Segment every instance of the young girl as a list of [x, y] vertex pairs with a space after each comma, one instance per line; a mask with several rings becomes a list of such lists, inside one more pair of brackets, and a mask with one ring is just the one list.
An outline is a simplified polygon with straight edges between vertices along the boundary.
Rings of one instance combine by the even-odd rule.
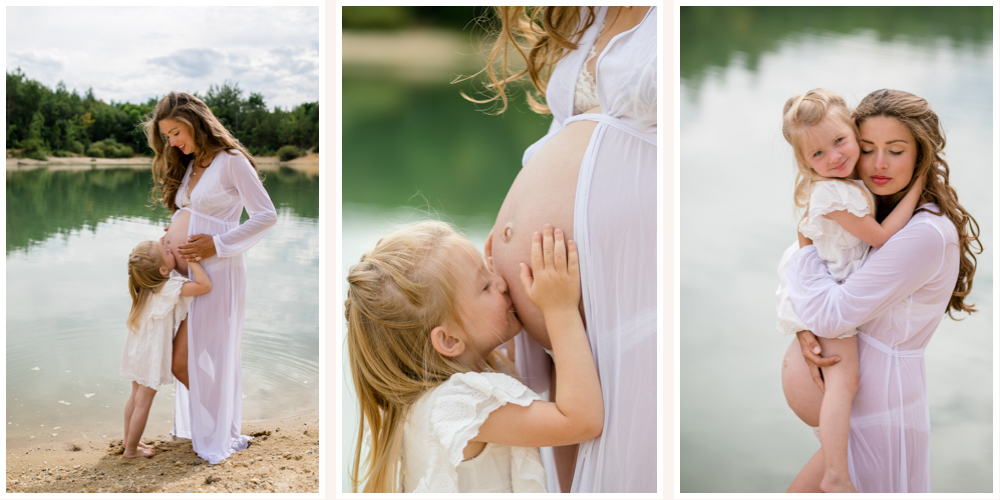
[[[442, 222], [422, 222], [386, 236], [350, 270], [345, 313], [348, 322], [347, 339], [352, 375], [362, 417], [351, 475], [353, 492], [364, 482], [364, 492], [545, 492], [545, 473], [536, 447], [573, 444], [601, 435], [604, 417], [601, 389], [578, 307], [580, 299], [579, 263], [575, 244], [550, 225], [532, 237], [532, 269], [521, 263], [521, 284], [534, 304], [541, 310], [552, 341], [558, 374], [555, 403], [545, 402], [510, 374], [508, 361], [496, 349], [521, 331], [521, 323], [512, 308], [505, 281], [489, 267], [471, 243]], [[362, 466], [362, 442], [370, 431], [370, 451]]]
[[201, 265], [195, 261], [187, 262], [196, 280], [191, 281], [176, 272], [176, 258], [162, 243], [153, 241], [144, 241], [135, 247], [129, 257], [129, 288], [133, 304], [127, 320], [128, 332], [122, 356], [120, 375], [132, 381], [132, 392], [125, 406], [124, 419], [125, 426], [123, 443], [125, 458], [152, 457], [155, 453], [153, 449], [141, 443], [140, 439], [147, 420], [152, 401], [160, 385], [173, 383], [174, 378], [171, 371], [173, 337], [179, 330], [186, 327], [186, 317], [192, 297], [209, 291], [213, 286]]
[[[812, 240], [833, 276], [842, 280], [860, 267], [870, 247], [880, 248], [889, 238], [905, 226], [916, 208], [924, 184], [920, 178], [881, 225], [873, 217], [872, 196], [854, 169], [861, 152], [857, 140], [857, 128], [843, 99], [826, 89], [815, 89], [787, 100], [784, 108], [782, 133], [794, 150], [797, 167], [795, 198], [796, 206], [805, 208], [805, 214], [799, 224], [799, 234]], [[858, 385], [858, 356], [856, 330], [851, 330], [834, 339], [820, 339], [823, 356], [839, 356], [842, 361], [822, 369], [824, 395], [820, 409], [818, 435], [822, 446], [825, 468], [820, 488], [826, 492], [855, 492], [848, 472], [847, 451], [851, 406]], [[778, 331], [787, 335], [810, 329], [798, 319], [788, 300], [784, 273], [787, 262], [800, 246], [797, 242], [785, 251], [779, 266], [780, 283], [777, 291]]]

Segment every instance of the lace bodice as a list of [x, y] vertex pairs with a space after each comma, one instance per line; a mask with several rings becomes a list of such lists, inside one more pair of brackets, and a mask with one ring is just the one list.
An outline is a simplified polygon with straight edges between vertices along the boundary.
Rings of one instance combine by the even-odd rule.
[[[580, 114], [587, 110], [599, 105], [595, 76], [588, 69], [590, 63], [597, 55], [596, 45], [591, 47], [590, 51], [581, 68], [576, 84], [574, 98], [574, 114]], [[603, 31], [603, 24], [599, 31]]]

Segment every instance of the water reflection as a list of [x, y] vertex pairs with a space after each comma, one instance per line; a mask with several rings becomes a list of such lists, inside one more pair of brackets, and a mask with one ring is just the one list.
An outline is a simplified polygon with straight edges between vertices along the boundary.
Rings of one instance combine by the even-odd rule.
[[[140, 240], [160, 237], [168, 220], [166, 211], [147, 208], [151, 178], [148, 170], [113, 169], [74, 171], [31, 170], [7, 172], [7, 284], [6, 323], [7, 447], [18, 447], [25, 443], [120, 436], [120, 415], [130, 387], [118, 374], [126, 318], [131, 303], [126, 285], [126, 257]], [[278, 210], [278, 222], [267, 236], [245, 255], [248, 275], [246, 309], [242, 349], [244, 421], [269, 419], [318, 409], [319, 382], [318, 327], [319, 266], [318, 215], [319, 179], [286, 169], [264, 173], [264, 183]], [[173, 386], [163, 386], [152, 408], [147, 434], [153, 436], [169, 432], [172, 418]]]
[[977, 218], [987, 249], [980, 257], [971, 299], [980, 311], [960, 323], [944, 318], [925, 355], [931, 418], [931, 486], [933, 492], [984, 492], [992, 489], [992, 361], [993, 269], [992, 142], [992, 14], [989, 8], [747, 8], [681, 7], [680, 196], [680, 487], [682, 492], [782, 492], [818, 447], [818, 442], [786, 406], [780, 387], [780, 360], [791, 339], [774, 334], [775, 269], [782, 250], [794, 240], [793, 156], [780, 131], [780, 115], [785, 99], [819, 86], [840, 93], [852, 107], [871, 91], [883, 88], [899, 88], [927, 99], [940, 118], [948, 138], [945, 154], [951, 168], [951, 181], [965, 207]]

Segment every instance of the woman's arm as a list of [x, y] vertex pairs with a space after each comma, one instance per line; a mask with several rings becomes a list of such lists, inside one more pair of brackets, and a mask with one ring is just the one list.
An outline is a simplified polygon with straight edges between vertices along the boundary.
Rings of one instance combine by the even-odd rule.
[[187, 266], [192, 270], [194, 277], [194, 281], [187, 282], [182, 285], [180, 293], [181, 296], [194, 296], [206, 293], [212, 289], [212, 284], [207, 274], [199, 263], [195, 261], [189, 261]]
[[230, 181], [237, 190], [250, 217], [246, 222], [227, 232], [212, 237], [216, 253], [221, 257], [230, 257], [247, 251], [263, 237], [277, 221], [277, 214], [271, 199], [262, 184], [257, 173], [247, 159], [241, 155], [231, 155], [229, 159], [229, 171]]
[[862, 267], [840, 284], [831, 276], [825, 263], [820, 259], [814, 246], [805, 247], [793, 256], [786, 269], [790, 301], [800, 318], [816, 335], [831, 338], [871, 320], [891, 308], [928, 282], [944, 264], [947, 240], [933, 223], [912, 222], [868, 258]]
[[564, 244], [562, 232], [554, 233], [551, 225], [546, 225], [543, 236], [535, 232], [532, 244], [532, 277], [526, 265], [522, 264], [522, 283], [531, 299], [542, 311], [552, 340], [555, 362], [559, 370], [555, 403], [536, 401], [526, 407], [512, 404], [507, 404], [493, 411], [479, 429], [479, 434], [471, 440], [518, 446], [556, 446], [582, 442], [600, 435], [604, 425], [604, 408], [600, 384], [589, 343], [577, 305], [580, 298], [578, 257], [575, 244], [571, 241]]
[[826, 217], [836, 222], [847, 231], [873, 247], [880, 248], [909, 222], [917, 206], [924, 187], [924, 178], [920, 177], [909, 190], [903, 198], [880, 225], [871, 214], [859, 217], [846, 210], [835, 211], [825, 214]]

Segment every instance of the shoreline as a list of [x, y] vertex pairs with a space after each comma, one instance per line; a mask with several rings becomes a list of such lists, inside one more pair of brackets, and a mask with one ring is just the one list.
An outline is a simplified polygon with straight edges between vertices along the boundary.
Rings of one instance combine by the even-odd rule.
[[83, 438], [62, 441], [54, 440], [6, 450], [6, 493], [60, 492], [65, 493], [133, 493], [137, 492], [180, 493], [262, 493], [266, 492], [319, 493], [319, 411], [312, 411], [303, 414], [266, 421], [243, 423], [242, 432], [253, 437], [248, 448], [236, 452], [219, 464], [211, 465], [193, 453], [190, 440], [182, 439], [174, 440], [168, 433], [155, 436], [144, 435], [143, 442], [154, 446], [157, 454], [151, 458], [124, 459], [121, 453], [121, 439]]
[[[51, 170], [82, 170], [124, 168], [129, 168], [139, 170], [150, 168], [153, 159], [145, 157], [122, 158], [116, 159], [80, 157], [51, 157], [46, 161], [42, 161], [24, 158], [16, 158], [6, 157], [6, 171], [30, 170], [44, 168]], [[319, 176], [319, 153], [310, 153], [295, 159], [285, 162], [279, 161], [278, 156], [254, 157], [259, 169], [263, 171], [274, 171], [284, 167], [293, 169], [311, 176]]]

